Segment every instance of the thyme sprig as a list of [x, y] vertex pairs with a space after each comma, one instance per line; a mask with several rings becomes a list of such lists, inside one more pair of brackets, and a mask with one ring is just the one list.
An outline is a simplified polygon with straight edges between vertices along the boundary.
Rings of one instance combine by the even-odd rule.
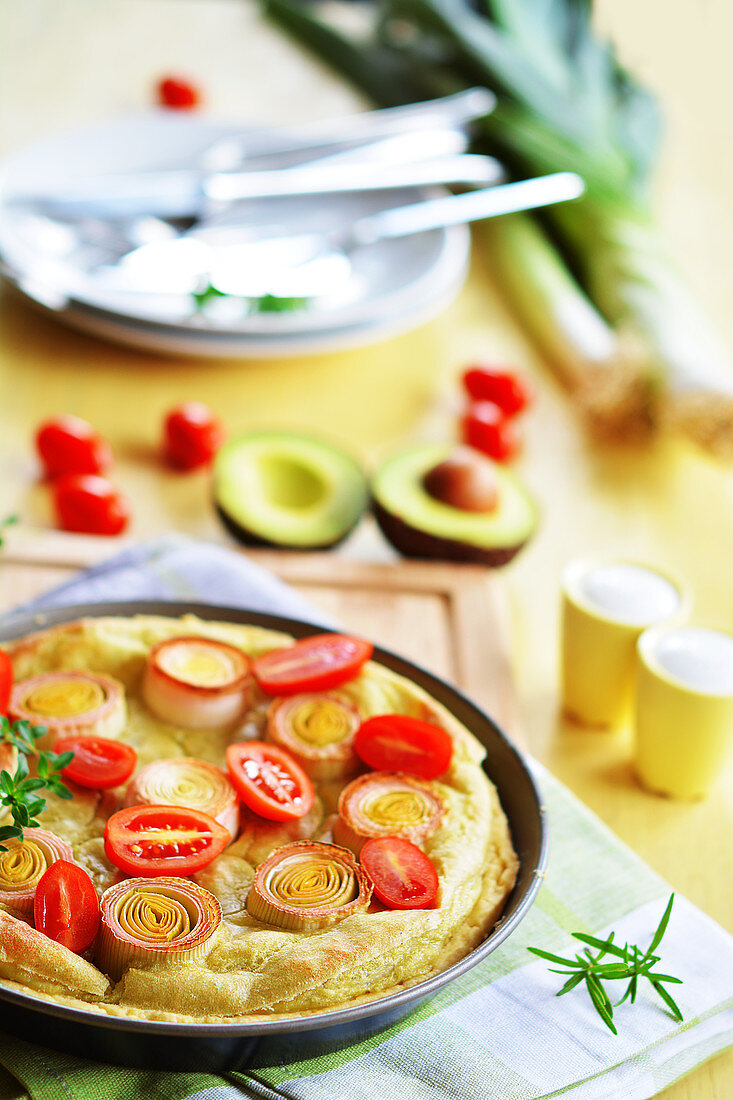
[[[7, 743], [19, 750], [15, 773], [0, 771], [0, 805], [10, 811], [13, 824], [0, 826], [0, 851], [7, 851], [3, 841], [13, 838], [23, 839], [23, 829], [39, 827], [38, 816], [46, 805], [46, 800], [37, 793], [43, 791], [51, 792], [63, 799], [70, 799], [74, 796], [61, 780], [61, 773], [73, 759], [73, 752], [55, 753], [39, 751], [38, 742], [48, 729], [42, 726], [31, 726], [29, 722], [21, 720], [11, 723], [7, 717], [0, 715], [0, 743]], [[28, 759], [32, 756], [37, 757], [37, 776], [31, 776]]]
[[[574, 932], [571, 936], [588, 946], [573, 958], [567, 958], [533, 947], [527, 948], [530, 952], [563, 968], [549, 967], [549, 971], [568, 977], [556, 996], [562, 996], [584, 982], [592, 1002], [603, 1022], [614, 1034], [618, 1034], [613, 1018], [614, 1009], [626, 1001], [635, 1002], [640, 978], [646, 978], [664, 1003], [674, 1019], [681, 1022], [683, 1018], [681, 1010], [665, 987], [665, 983], [682, 984], [682, 979], [667, 974], [655, 972], [653, 968], [660, 962], [661, 956], [654, 954], [663, 937], [670, 919], [674, 898], [672, 894], [658, 926], [646, 951], [635, 944], [624, 943], [623, 947], [614, 942], [614, 931], [605, 940], [582, 932]], [[613, 1004], [603, 982], [628, 979], [628, 985], [620, 1000]], [[602, 962], [608, 955], [619, 961]]]

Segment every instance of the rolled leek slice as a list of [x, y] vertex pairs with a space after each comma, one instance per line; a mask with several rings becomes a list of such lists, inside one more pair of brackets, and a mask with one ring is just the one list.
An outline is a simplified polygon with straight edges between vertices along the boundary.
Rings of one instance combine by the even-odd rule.
[[224, 729], [232, 726], [243, 717], [247, 707], [251, 680], [249, 659], [244, 652], [228, 644], [198, 636], [186, 636], [166, 640], [153, 647], [149, 654], [142, 685], [143, 698], [151, 711], [164, 721], [188, 729]]
[[403, 775], [373, 772], [355, 779], [341, 791], [338, 806], [339, 815], [333, 827], [334, 841], [358, 855], [364, 843], [370, 838], [391, 835], [403, 837], [417, 844], [435, 831], [444, 813], [443, 802], [434, 787], [430, 782]]
[[125, 806], [148, 804], [155, 805], [175, 805], [203, 811], [213, 817], [228, 830], [233, 840], [237, 837], [239, 829], [239, 800], [236, 790], [221, 769], [206, 762], [191, 758], [179, 757], [154, 761], [140, 769], [128, 785], [125, 797]]
[[306, 693], [279, 699], [272, 703], [268, 712], [268, 738], [291, 754], [312, 779], [324, 781], [346, 776], [358, 770], [362, 763], [353, 748], [353, 739], [361, 721], [358, 711], [350, 703], [334, 694]]
[[143, 878], [127, 879], [107, 889], [101, 899], [101, 922], [95, 949], [95, 960], [100, 969], [114, 981], [118, 980], [126, 969], [133, 966], [144, 967], [179, 964], [202, 959], [211, 948], [213, 936], [221, 924], [221, 909], [215, 896], [193, 881], [175, 877], [161, 877], [154, 880]]
[[349, 852], [335, 845], [306, 841], [287, 845], [276, 850], [258, 868], [247, 899], [247, 911], [257, 920], [293, 931], [313, 931], [326, 927], [368, 907], [372, 889], [368, 878]]
[[8, 851], [0, 853], [0, 902], [17, 912], [27, 914], [33, 910], [36, 887], [48, 867], [58, 859], [74, 862], [73, 850], [68, 843], [50, 831], [37, 828], [24, 829], [23, 839], [10, 838], [4, 842]]
[[118, 681], [106, 675], [82, 670], [45, 673], [17, 683], [13, 688], [9, 708], [11, 719], [28, 721], [32, 725], [41, 725], [47, 728], [48, 734], [44, 740], [50, 743], [58, 736], [89, 735], [115, 739], [124, 728], [126, 720], [126, 710], [124, 688]]

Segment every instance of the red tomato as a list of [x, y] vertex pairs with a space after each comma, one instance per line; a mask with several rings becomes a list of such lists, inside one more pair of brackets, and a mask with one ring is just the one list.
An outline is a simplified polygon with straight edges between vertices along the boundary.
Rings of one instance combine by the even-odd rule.
[[200, 103], [201, 97], [199, 89], [187, 79], [170, 75], [161, 79], [156, 88], [156, 95], [158, 103], [162, 106], [175, 109], [193, 109]]
[[520, 449], [520, 442], [513, 425], [497, 405], [489, 401], [480, 401], [471, 405], [461, 424], [463, 441], [473, 447], [499, 462], [507, 462], [516, 456]]
[[13, 667], [9, 657], [4, 651], [0, 650], [0, 715], [7, 715], [8, 707], [13, 684]]
[[362, 847], [359, 857], [361, 866], [371, 880], [376, 897], [388, 908], [401, 910], [435, 908], [439, 884], [438, 875], [430, 859], [414, 844], [406, 839], [394, 836], [371, 838]]
[[92, 534], [113, 536], [122, 533], [128, 525], [130, 516], [127, 502], [107, 479], [93, 475], [69, 474], [58, 479], [53, 485], [55, 509], [59, 526], [64, 530]]
[[293, 758], [285, 751], [276, 746], [257, 741], [249, 741], [230, 745], [226, 751], [226, 760], [230, 778], [242, 801], [259, 816], [276, 821], [290, 821], [304, 816], [312, 807], [315, 795], [311, 780]]
[[198, 402], [187, 402], [169, 411], [164, 423], [164, 451], [167, 461], [176, 468], [187, 470], [194, 469], [208, 464], [214, 457], [220, 448], [225, 438], [225, 431], [220, 421], [206, 405]]
[[215, 859], [231, 841], [230, 832], [211, 816], [201, 811], [183, 807], [164, 805], [137, 805], [120, 810], [110, 816], [105, 829], [105, 852], [113, 864], [129, 875], [148, 877], [177, 875], [187, 877], [202, 869]]
[[355, 735], [354, 748], [363, 761], [376, 771], [401, 772], [427, 779], [433, 779], [445, 773], [451, 762], [453, 750], [453, 741], [449, 734], [439, 726], [407, 716], [395, 714], [377, 716], [364, 721]]
[[372, 655], [373, 647], [369, 642], [349, 636], [336, 634], [321, 634], [305, 638], [286, 648], [275, 650], [255, 659], [253, 663], [253, 673], [260, 687], [270, 695], [290, 695], [302, 692], [326, 691], [355, 677], [363, 665]]
[[131, 775], [137, 765], [137, 754], [132, 747], [120, 741], [101, 737], [79, 735], [58, 738], [54, 745], [54, 753], [72, 752], [75, 758], [63, 771], [63, 776], [85, 788], [102, 790], [112, 788], [125, 782]]
[[506, 416], [513, 416], [524, 410], [532, 402], [534, 395], [533, 388], [526, 377], [508, 369], [476, 365], [466, 370], [463, 376], [463, 384], [470, 397], [478, 401], [488, 400], [500, 407]]
[[84, 952], [94, 942], [100, 922], [100, 906], [92, 880], [84, 868], [65, 860], [57, 860], [49, 866], [37, 885], [34, 900], [34, 916], [36, 929], [76, 953]]
[[97, 474], [105, 472], [113, 464], [113, 454], [108, 442], [85, 421], [74, 416], [65, 415], [44, 422], [36, 432], [36, 448], [43, 464], [45, 475], [51, 478], [68, 473], [85, 474]]

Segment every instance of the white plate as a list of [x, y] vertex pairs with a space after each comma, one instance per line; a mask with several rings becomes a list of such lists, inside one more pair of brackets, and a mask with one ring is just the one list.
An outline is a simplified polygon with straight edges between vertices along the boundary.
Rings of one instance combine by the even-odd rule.
[[[337, 295], [315, 301], [303, 312], [254, 315], [233, 323], [214, 323], [190, 312], [188, 296], [123, 294], [107, 290], [90, 274], [77, 281], [72, 300], [61, 309], [53, 309], [53, 296], [46, 293], [46, 279], [31, 277], [48, 268], [48, 255], [30, 233], [28, 221], [7, 205], [7, 198], [41, 179], [48, 184], [108, 172], [187, 166], [218, 137], [243, 132], [239, 128], [217, 125], [199, 117], [153, 112], [45, 139], [10, 156], [0, 165], [0, 255], [18, 276], [9, 278], [27, 296], [69, 325], [123, 343], [168, 354], [231, 357], [258, 357], [309, 354], [366, 344], [410, 330], [439, 313], [461, 289], [468, 266], [470, 234], [464, 225], [367, 246], [352, 253], [352, 275]], [[260, 200], [249, 205], [247, 215], [259, 224], [276, 222], [297, 233], [335, 225], [375, 210], [426, 197], [433, 192], [415, 188], [408, 192]]]

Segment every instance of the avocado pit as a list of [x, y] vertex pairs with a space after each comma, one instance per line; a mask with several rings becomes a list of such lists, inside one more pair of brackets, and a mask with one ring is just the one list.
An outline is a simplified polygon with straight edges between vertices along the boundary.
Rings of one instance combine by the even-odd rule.
[[423, 485], [427, 493], [436, 500], [450, 507], [469, 512], [485, 513], [494, 511], [498, 505], [499, 487], [494, 465], [482, 455], [467, 447], [461, 447], [423, 474]]

